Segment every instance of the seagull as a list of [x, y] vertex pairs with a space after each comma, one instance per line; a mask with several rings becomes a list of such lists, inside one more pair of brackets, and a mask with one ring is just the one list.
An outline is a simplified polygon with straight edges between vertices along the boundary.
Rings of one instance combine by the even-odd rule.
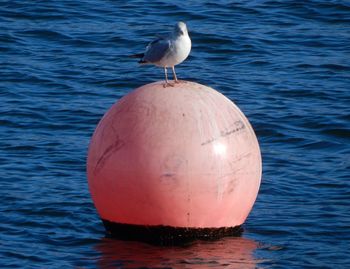
[[188, 56], [191, 50], [191, 40], [188, 34], [187, 25], [183, 22], [178, 22], [175, 26], [172, 32], [166, 37], [160, 37], [154, 40], [148, 44], [144, 53], [136, 54], [129, 56], [135, 58], [140, 58], [139, 64], [153, 64], [160, 67], [164, 67], [165, 79], [165, 83], [164, 87], [169, 86], [173, 86], [173, 84], [169, 83], [167, 71], [167, 68], [172, 68], [174, 83], [179, 83], [179, 79], [178, 81], [175, 70], [175, 65], [177, 65], [184, 61]]

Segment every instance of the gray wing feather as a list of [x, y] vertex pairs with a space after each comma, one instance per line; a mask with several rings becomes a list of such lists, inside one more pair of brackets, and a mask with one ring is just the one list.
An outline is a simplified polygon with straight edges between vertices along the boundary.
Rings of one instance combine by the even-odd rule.
[[143, 61], [150, 62], [152, 63], [160, 61], [168, 52], [170, 47], [170, 41], [162, 38], [160, 38], [151, 42], [146, 48], [145, 54], [143, 58]]

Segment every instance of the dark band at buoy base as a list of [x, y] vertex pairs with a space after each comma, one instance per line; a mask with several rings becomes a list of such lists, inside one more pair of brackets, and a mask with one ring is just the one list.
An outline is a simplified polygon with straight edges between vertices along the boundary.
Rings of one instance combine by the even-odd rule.
[[242, 234], [243, 230], [242, 226], [213, 228], [199, 228], [177, 227], [159, 225], [155, 226], [139, 225], [117, 223], [102, 219], [102, 221], [107, 232], [107, 236], [118, 239], [124, 240], [139, 241], [159, 245], [181, 245], [197, 240], [215, 240], [227, 236], [239, 236]]

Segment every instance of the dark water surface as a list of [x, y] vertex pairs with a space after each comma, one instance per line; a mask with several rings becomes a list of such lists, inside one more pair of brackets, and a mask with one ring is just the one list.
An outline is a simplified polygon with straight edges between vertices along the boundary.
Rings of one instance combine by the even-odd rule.
[[[177, 1], [51, 1], [1, 0], [0, 6], [0, 268], [300, 268], [347, 268], [350, 262], [350, 1]], [[213, 242], [198, 242], [186, 247], [159, 247], [138, 243], [106, 239], [103, 228], [89, 195], [85, 171], [85, 163], [89, 140], [98, 121], [113, 103], [134, 88], [163, 78], [163, 70], [153, 67], [138, 67], [134, 60], [122, 56], [141, 51], [156, 33], [167, 33], [178, 20], [187, 21], [193, 43], [191, 57], [177, 68], [178, 77], [211, 86], [232, 99], [249, 118], [258, 136], [263, 156], [263, 179], [259, 195], [252, 212], [244, 225], [245, 230], [241, 238], [227, 238]]]

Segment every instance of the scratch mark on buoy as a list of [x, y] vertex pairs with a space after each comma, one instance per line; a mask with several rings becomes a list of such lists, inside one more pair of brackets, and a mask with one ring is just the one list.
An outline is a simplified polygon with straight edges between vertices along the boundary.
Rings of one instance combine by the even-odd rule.
[[117, 135], [116, 140], [113, 144], [106, 148], [102, 155], [98, 160], [95, 167], [94, 172], [95, 175], [103, 168], [108, 158], [121, 149], [125, 144], [125, 142], [118, 137]]
[[219, 137], [214, 137], [207, 140], [201, 143], [202, 146], [209, 144], [213, 142], [222, 137], [225, 137], [236, 133], [237, 132], [242, 130], [246, 128], [246, 127], [242, 121], [241, 120], [237, 120], [239, 121], [234, 122], [234, 126], [231, 129], [227, 130], [222, 130]]

